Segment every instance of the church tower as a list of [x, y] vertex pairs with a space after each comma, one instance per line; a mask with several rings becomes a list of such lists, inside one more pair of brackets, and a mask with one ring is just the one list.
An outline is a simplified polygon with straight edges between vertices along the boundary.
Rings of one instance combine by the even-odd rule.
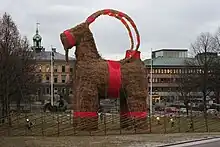
[[41, 52], [43, 49], [43, 47], [41, 43], [42, 39], [41, 35], [39, 33], [39, 23], [37, 23], [36, 32], [36, 33], [33, 37], [33, 47], [32, 47], [35, 52], [38, 53], [36, 52]]

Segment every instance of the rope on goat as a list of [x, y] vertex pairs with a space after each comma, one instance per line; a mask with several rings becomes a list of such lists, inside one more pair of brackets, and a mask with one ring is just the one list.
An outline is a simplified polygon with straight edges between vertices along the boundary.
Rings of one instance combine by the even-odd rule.
[[110, 9], [103, 9], [105, 10], [101, 10], [94, 13], [87, 18], [86, 22], [89, 24], [90, 24], [95, 21], [95, 19], [101, 15], [117, 16], [116, 18], [120, 19], [120, 21], [122, 17], [123, 19], [123, 17], [127, 19], [128, 23], [129, 21], [130, 23], [134, 29], [136, 34], [137, 39], [137, 43], [135, 51], [138, 51], [138, 49], [140, 45], [140, 38], [139, 31], [138, 31], [136, 26], [133, 20], [126, 14], [122, 12], [116, 10]]

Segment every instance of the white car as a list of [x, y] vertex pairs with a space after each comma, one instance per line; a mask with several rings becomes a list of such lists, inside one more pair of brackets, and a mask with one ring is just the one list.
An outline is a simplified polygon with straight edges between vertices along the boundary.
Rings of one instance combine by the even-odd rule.
[[217, 114], [219, 112], [215, 109], [208, 109], [207, 112], [209, 114]]
[[180, 108], [180, 112], [182, 113], [186, 113], [187, 111], [187, 109], [185, 108]]

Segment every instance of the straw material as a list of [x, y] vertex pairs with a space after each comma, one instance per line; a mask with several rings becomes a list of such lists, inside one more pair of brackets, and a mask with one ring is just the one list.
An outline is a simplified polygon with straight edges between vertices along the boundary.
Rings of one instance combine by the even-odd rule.
[[[76, 58], [74, 78], [73, 93], [74, 95], [72, 99], [74, 111], [79, 112], [97, 112], [99, 107], [99, 96], [106, 97], [107, 90], [108, 86], [108, 79], [109, 75], [107, 61], [104, 59], [102, 59], [97, 50], [93, 35], [89, 28], [89, 24], [87, 23], [82, 23], [73, 28], [69, 29], [70, 33], [76, 40], [76, 47], [75, 54]], [[125, 59], [118, 61], [121, 65], [122, 85], [121, 91], [125, 97], [121, 101], [121, 111], [126, 112], [146, 112], [147, 110], [146, 97], [147, 99], [147, 81], [144, 63], [139, 59], [131, 58], [124, 63]], [[97, 116], [92, 118], [86, 118], [78, 119], [74, 122], [77, 129], [84, 130], [93, 130], [98, 128], [98, 120]], [[121, 123], [128, 119], [132, 121], [128, 121], [127, 125], [133, 125], [135, 122], [137, 127], [139, 126], [141, 120], [147, 120], [145, 119], [121, 117]], [[64, 33], [61, 33], [60, 37], [65, 50], [67, 50], [71, 48]]]

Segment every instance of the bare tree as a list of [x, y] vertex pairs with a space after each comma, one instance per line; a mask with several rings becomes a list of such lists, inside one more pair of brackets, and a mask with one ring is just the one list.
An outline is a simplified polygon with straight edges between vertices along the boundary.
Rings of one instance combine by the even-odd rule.
[[177, 83], [178, 87], [178, 91], [177, 91], [179, 95], [179, 96], [183, 97], [184, 104], [186, 107], [187, 115], [188, 117], [189, 111], [189, 106], [191, 98], [190, 93], [196, 90], [197, 85], [192, 80], [194, 76], [194, 74], [190, 71], [195, 67], [191, 67], [187, 65], [182, 68], [182, 72], [178, 75], [178, 79], [176, 83]]
[[191, 50], [193, 54], [195, 57], [191, 59], [186, 60], [187, 71], [188, 76], [187, 77], [188, 80], [184, 80], [187, 81], [183, 86], [183, 87], [187, 87], [187, 85], [193, 85], [193, 90], [198, 92], [202, 92], [203, 96], [203, 104], [206, 127], [208, 130], [207, 115], [207, 97], [213, 89], [213, 67], [216, 63], [217, 54], [216, 53], [217, 49], [217, 45], [215, 37], [212, 34], [208, 33], [201, 33], [193, 44], [191, 44]]
[[9, 109], [10, 103], [13, 99], [20, 103], [21, 98], [35, 91], [38, 76], [36, 74], [36, 63], [33, 57], [33, 54], [30, 49], [28, 41], [26, 37], [22, 38], [20, 35], [18, 30], [10, 15], [6, 13], [0, 19], [0, 84], [1, 82], [0, 91], [0, 96], [2, 108], [2, 116], [7, 116], [9, 113]]
[[[212, 80], [213, 90], [215, 94], [215, 101], [218, 105], [220, 102], [220, 65], [219, 67], [220, 63], [220, 58], [218, 58], [220, 57], [216, 58], [213, 65], [211, 65], [212, 69]], [[219, 27], [217, 31], [214, 35], [214, 37], [216, 45], [216, 51], [219, 55], [220, 51], [220, 29]], [[219, 111], [219, 106], [218, 109]]]

